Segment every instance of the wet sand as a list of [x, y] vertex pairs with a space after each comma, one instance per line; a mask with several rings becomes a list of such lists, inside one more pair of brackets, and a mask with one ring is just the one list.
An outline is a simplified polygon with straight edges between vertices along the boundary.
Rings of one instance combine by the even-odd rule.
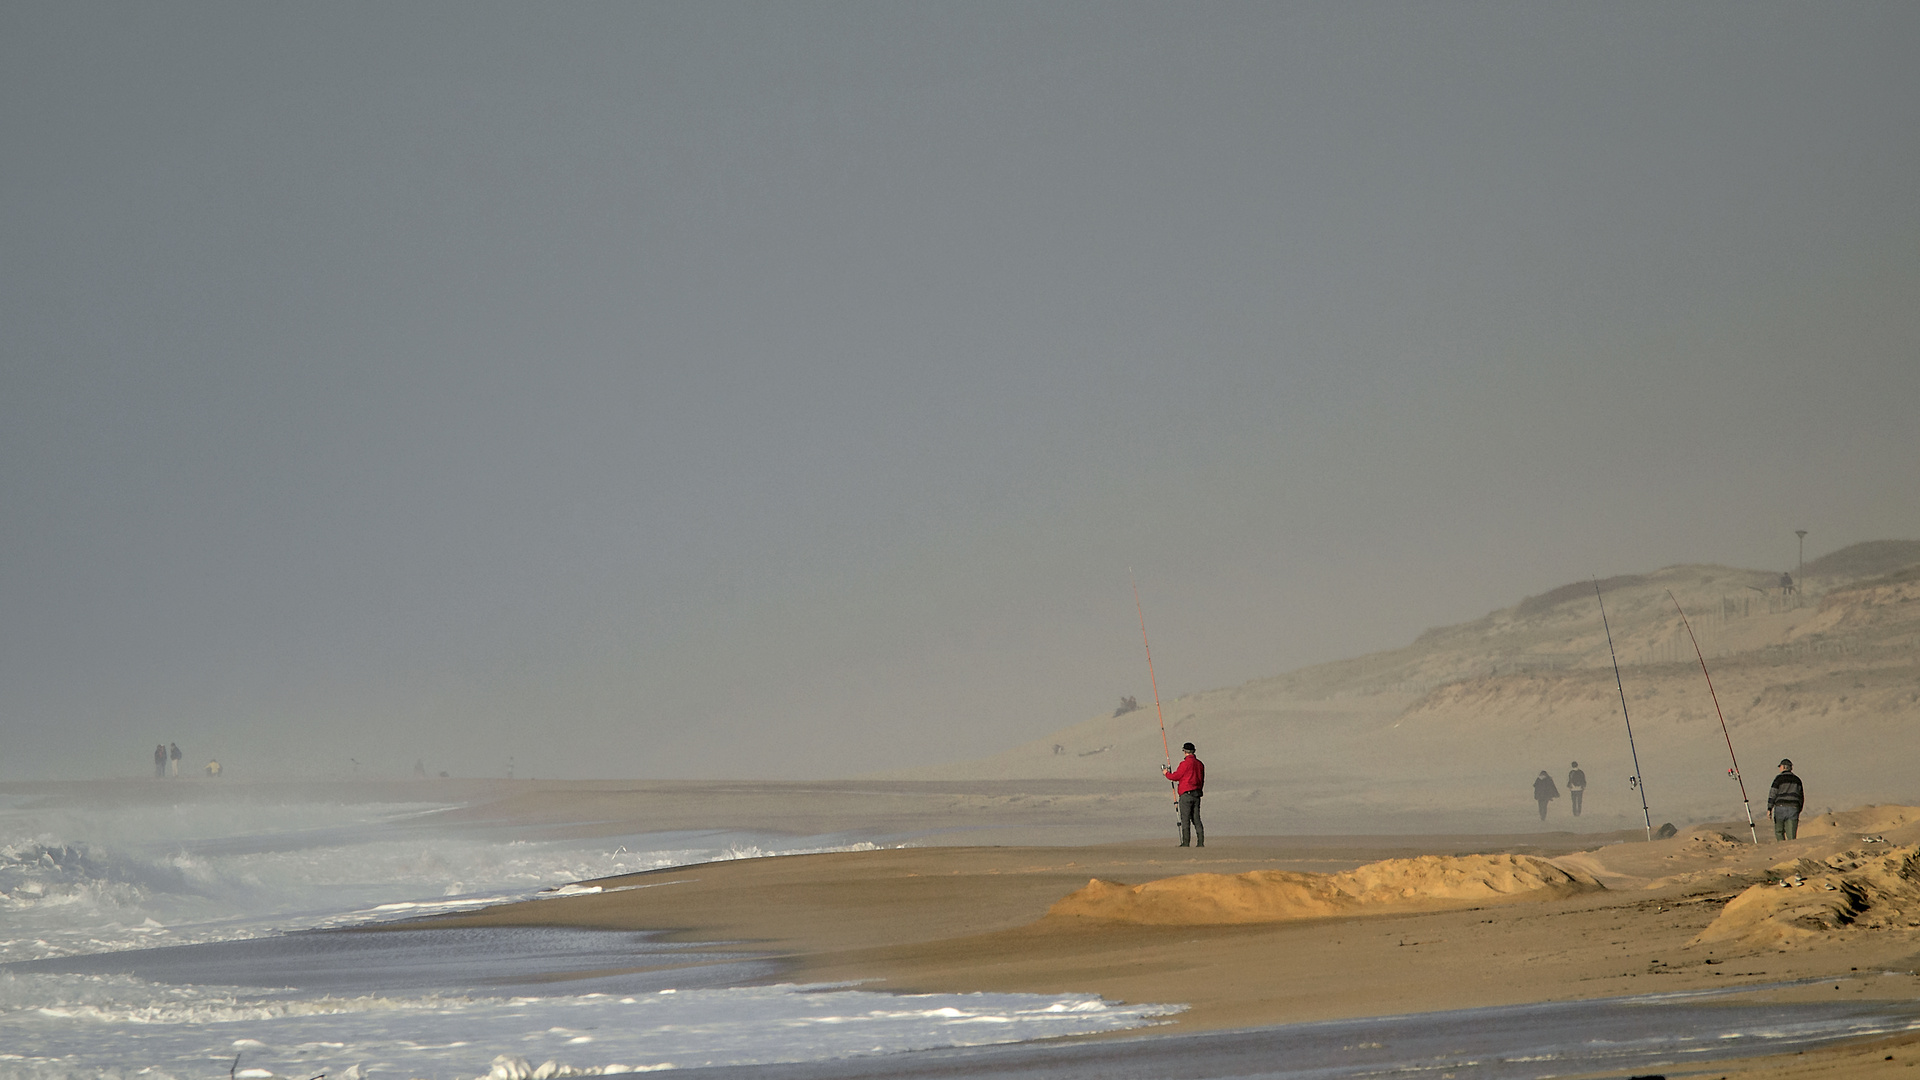
[[1913, 1019], [1914, 1009], [1882, 1003], [1775, 1006], [1643, 999], [1567, 1002], [1117, 1040], [1068, 1039], [794, 1063], [711, 1068], [700, 1075], [717, 1080], [1158, 1080], [1171, 1077], [1291, 1080], [1397, 1076], [1471, 1077], [1475, 1080], [1538, 1080], [1542, 1078], [1721, 1077], [1734, 1046], [1799, 1047], [1775, 1058], [1803, 1062], [1839, 1048], [1847, 1033], [1896, 1030]]
[[421, 929], [402, 934], [365, 935], [310, 931], [231, 940], [71, 955], [0, 964], [0, 977], [12, 973], [123, 975], [176, 986], [247, 987], [349, 996], [434, 991], [461, 993], [535, 995], [550, 992], [628, 994], [737, 985], [767, 975], [770, 964], [746, 952], [729, 957], [707, 950], [703, 965], [689, 973], [683, 949], [661, 943], [655, 935], [638, 932], [611, 932], [565, 927], [511, 927], [481, 930], [457, 928]]

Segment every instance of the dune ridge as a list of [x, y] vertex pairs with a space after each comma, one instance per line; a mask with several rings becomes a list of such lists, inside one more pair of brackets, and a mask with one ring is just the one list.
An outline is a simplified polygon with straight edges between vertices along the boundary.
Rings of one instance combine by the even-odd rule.
[[[1739, 752], [1749, 798], [1761, 801], [1774, 763], [1792, 757], [1808, 783], [1809, 810], [1916, 799], [1910, 768], [1887, 747], [1904, 745], [1920, 716], [1920, 540], [1861, 543], [1807, 563], [1792, 592], [1782, 591], [1779, 572], [1694, 563], [1601, 579], [1614, 645], [1602, 624], [1593, 581], [1571, 582], [1465, 622], [1429, 630], [1401, 648], [1340, 660], [1234, 686], [1175, 695], [1163, 704], [1169, 740], [1195, 742], [1209, 766], [1209, 810], [1221, 813], [1221, 827], [1248, 832], [1503, 832], [1533, 828], [1532, 780], [1544, 768], [1560, 783], [1576, 759], [1590, 780], [1578, 822], [1565, 798], [1551, 806], [1547, 820], [1558, 827], [1628, 828], [1642, 821], [1641, 792], [1649, 793], [1654, 821], [1686, 826], [1742, 813], [1741, 790], [1729, 775], [1728, 736]], [[1163, 755], [1157, 712], [1123, 706], [980, 760], [899, 771], [890, 778], [953, 781], [1064, 779], [1126, 781], [1153, 774]], [[1635, 761], [1624, 734], [1616, 653], [1638, 741]], [[1693, 649], [1697, 637], [1718, 696], [1710, 696]], [[1146, 687], [1115, 686], [1115, 694], [1145, 694]]]
[[1134, 885], [1096, 879], [1054, 904], [1047, 912], [1049, 918], [1074, 918], [1145, 925], [1222, 925], [1271, 922], [1371, 912], [1426, 910], [1523, 897], [1554, 897], [1603, 888], [1594, 878], [1535, 857], [1510, 854], [1421, 857], [1378, 861], [1336, 875], [1259, 870], [1236, 874], [1201, 873], [1181, 875]]
[[1780, 880], [1751, 886], [1727, 904], [1719, 917], [1689, 943], [1696, 945], [1728, 942], [1754, 947], [1796, 942], [1848, 929], [1867, 930], [1920, 927], [1920, 843], [1887, 850], [1850, 849], [1822, 859], [1804, 858], [1781, 863], [1770, 869]]

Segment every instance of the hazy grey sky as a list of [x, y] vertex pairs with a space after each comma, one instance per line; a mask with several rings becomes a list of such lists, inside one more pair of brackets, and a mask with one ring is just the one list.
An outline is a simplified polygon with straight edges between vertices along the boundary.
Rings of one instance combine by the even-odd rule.
[[1571, 580], [1695, 560], [1787, 569], [1801, 527], [1811, 556], [1857, 540], [1920, 534], [1920, 4], [1861, 4], [116, 4], [1, 3], [0, 24], [0, 777], [136, 774], [160, 740], [254, 773], [409, 769], [552, 776], [827, 776], [990, 753], [1148, 692], [1127, 573], [1135, 568], [1168, 696], [1375, 649]]

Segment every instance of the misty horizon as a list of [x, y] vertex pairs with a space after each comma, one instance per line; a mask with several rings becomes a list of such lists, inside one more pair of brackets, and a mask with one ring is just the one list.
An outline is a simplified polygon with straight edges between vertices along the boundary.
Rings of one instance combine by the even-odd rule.
[[179, 743], [186, 775], [216, 756], [238, 777], [436, 774], [545, 777], [830, 778], [986, 756], [1148, 694], [1128, 572], [1138, 580], [1165, 698], [1385, 649], [1571, 582], [1695, 562], [1784, 572], [1851, 543], [1920, 537], [1920, 256], [1919, 11], [1905, 5], [1604, 7], [1309, 5], [1282, 8], [741, 6], [277, 9], [199, 5], [12, 7], [0, 38], [0, 223], [8, 239], [0, 322], [0, 780], [143, 775], [155, 743]]

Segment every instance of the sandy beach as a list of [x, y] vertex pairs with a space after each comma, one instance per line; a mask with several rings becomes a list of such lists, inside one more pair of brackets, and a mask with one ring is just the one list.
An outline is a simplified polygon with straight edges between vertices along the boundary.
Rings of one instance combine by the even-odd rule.
[[[1696, 826], [1649, 844], [1641, 832], [1515, 836], [1217, 837], [1203, 850], [1143, 841], [1052, 846], [922, 846], [734, 861], [599, 880], [597, 893], [515, 904], [433, 920], [450, 926], [560, 926], [663, 930], [679, 941], [744, 943], [778, 958], [783, 979], [918, 992], [1091, 992], [1116, 1001], [1184, 1004], [1165, 1032], [1207, 1032], [1329, 1019], [1790, 983], [1752, 995], [1764, 1001], [1910, 1000], [1920, 995], [1920, 905], [1898, 885], [1851, 885], [1890, 857], [1910, 870], [1910, 846], [1920, 842], [1920, 810], [1883, 807], [1809, 818], [1796, 842], [1750, 844], [1745, 823]], [[1492, 851], [1543, 859], [1587, 884], [1474, 899], [1417, 890], [1340, 915], [1251, 921], [1121, 921], [1064, 913], [1055, 906], [1091, 883], [1201, 882], [1211, 888], [1238, 875], [1332, 875], [1384, 861], [1439, 856], [1437, 865]], [[1912, 1039], [1902, 1039], [1726, 1065], [1727, 1076], [1864, 1076], [1914, 1061]], [[1805, 905], [1857, 894], [1866, 907], [1820, 923]]]
[[[169, 1069], [240, 1051], [251, 1068], [289, 1077], [356, 1065], [407, 1075], [483, 1076], [497, 1054], [590, 1070], [614, 1064], [732, 1069], [761, 1080], [861, 1075], [1157, 1075], [1175, 1058], [1209, 1074], [1364, 1067], [1351, 1047], [1405, 1062], [1495, 1057], [1503, 1079], [1552, 1058], [1554, 1075], [1903, 1076], [1920, 1010], [1920, 809], [1893, 804], [1807, 818], [1796, 842], [1751, 844], [1744, 821], [1695, 824], [1653, 843], [1641, 831], [1253, 836], [1217, 826], [1206, 848], [1173, 847], [1165, 797], [1088, 783], [781, 783], [478, 781], [332, 785], [109, 782], [8, 788], [19, 841], [10, 888], [22, 932], [7, 940], [13, 991], [45, 1006], [0, 1016], [0, 1041], [47, 1061], [137, 1057]], [[1699, 1071], [1664, 1063], [1771, 1048], [1788, 1052]], [[103, 1027], [73, 1026], [76, 1002]], [[1614, 1059], [1662, 1067], [1597, 1071]]]

